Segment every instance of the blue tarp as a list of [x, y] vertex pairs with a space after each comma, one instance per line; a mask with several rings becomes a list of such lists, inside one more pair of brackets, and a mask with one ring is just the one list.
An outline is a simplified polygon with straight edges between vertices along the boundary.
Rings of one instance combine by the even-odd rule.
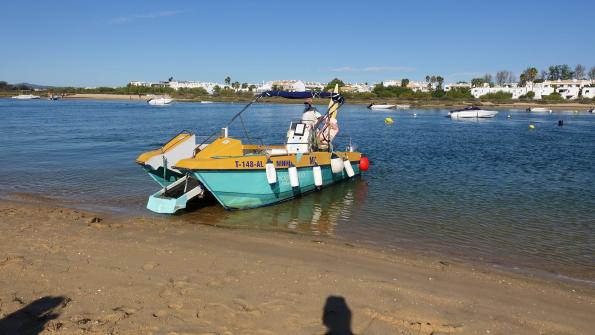
[[309, 91], [299, 92], [277, 91], [266, 91], [261, 94], [262, 97], [281, 97], [291, 99], [296, 99], [319, 98], [332, 98], [334, 102], [343, 103], [344, 99], [341, 95], [337, 93], [327, 92], [315, 92]]

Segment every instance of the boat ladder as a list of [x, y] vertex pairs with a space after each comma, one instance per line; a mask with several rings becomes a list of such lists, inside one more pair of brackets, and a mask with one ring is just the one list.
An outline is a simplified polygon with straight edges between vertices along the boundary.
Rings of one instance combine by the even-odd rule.
[[203, 197], [205, 192], [204, 188], [198, 180], [188, 175], [186, 175], [178, 180], [150, 196], [146, 207], [153, 212], [167, 214], [172, 214], [181, 209], [185, 208], [188, 201], [196, 197]]

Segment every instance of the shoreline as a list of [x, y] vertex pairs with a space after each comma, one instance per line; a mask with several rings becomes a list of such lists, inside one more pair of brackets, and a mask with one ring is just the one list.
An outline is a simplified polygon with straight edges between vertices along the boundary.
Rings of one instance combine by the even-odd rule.
[[[566, 267], [565, 274], [551, 264], [548, 265], [541, 263], [541, 267], [537, 266], [530, 260], [526, 259], [516, 262], [500, 257], [488, 258], [484, 255], [469, 256], [460, 251], [445, 247], [431, 249], [419, 247], [415, 241], [403, 241], [399, 247], [370, 241], [362, 241], [342, 236], [319, 235], [306, 231], [301, 231], [268, 227], [259, 227], [237, 226], [222, 224], [217, 221], [213, 222], [207, 222], [197, 219], [196, 215], [200, 214], [200, 209], [179, 215], [163, 215], [150, 212], [143, 207], [135, 210], [128, 208], [118, 208], [92, 205], [70, 200], [53, 198], [31, 193], [0, 193], [0, 204], [4, 202], [20, 204], [25, 206], [36, 205], [62, 207], [66, 209], [100, 213], [123, 220], [135, 219], [140, 217], [160, 220], [177, 224], [195, 224], [219, 229], [289, 235], [326, 239], [341, 244], [357, 244], [364, 248], [378, 251], [382, 253], [405, 254], [409, 257], [446, 258], [456, 262], [482, 268], [544, 280], [589, 287], [595, 289], [595, 274], [573, 268]], [[219, 206], [215, 202], [213, 206]]]
[[[552, 109], [561, 109], [572, 108], [577, 110], [586, 111], [595, 107], [595, 102], [590, 104], [584, 103], [563, 102], [549, 103], [541, 101], [531, 102], [498, 103], [486, 101], [445, 101], [441, 102], [433, 101], [428, 102], [404, 101], [392, 99], [374, 99], [376, 100], [347, 99], [347, 105], [367, 105], [374, 101], [380, 100], [395, 104], [410, 104], [412, 109], [417, 108], [458, 108], [472, 105], [501, 108], [514, 108], [525, 109], [531, 107], [548, 107]], [[110, 94], [75, 94], [63, 98], [69, 100], [73, 99], [90, 100], [106, 100], [121, 101], [125, 100], [134, 101], [144, 101], [150, 99], [146, 96]], [[238, 97], [216, 97], [208, 96], [205, 100], [222, 103], [246, 103], [252, 101], [249, 99], [245, 99]], [[267, 98], [260, 101], [262, 103], [302, 104], [303, 100], [291, 100], [283, 99]], [[175, 99], [176, 102], [199, 102], [203, 99]], [[315, 99], [315, 104], [327, 104], [327, 99]]]
[[157, 219], [178, 224], [192, 224], [201, 225], [218, 229], [300, 236], [326, 239], [341, 244], [357, 244], [362, 247], [384, 253], [400, 255], [404, 254], [411, 258], [421, 257], [434, 258], [447, 258], [452, 261], [482, 268], [538, 279], [588, 287], [595, 290], [595, 273], [566, 267], [566, 272], [554, 271], [555, 265], [540, 263], [541, 267], [526, 259], [521, 262], [511, 263], [510, 259], [495, 257], [490, 258], [485, 255], [470, 256], [455, 248], [449, 248], [444, 246], [431, 249], [418, 247], [416, 242], [410, 241], [403, 242], [399, 247], [368, 241], [362, 241], [341, 236], [317, 235], [307, 231], [303, 231], [266, 227], [241, 227], [213, 222], [197, 221], [196, 215], [200, 213], [200, 209], [179, 215], [163, 215], [150, 212], [143, 207], [135, 209], [106, 207], [86, 204], [72, 200], [57, 199], [36, 194], [19, 192], [15, 193], [0, 194], [0, 203], [5, 202], [20, 204], [26, 206], [32, 205], [53, 206], [75, 210], [99, 213], [123, 220], [141, 218]]
[[446, 257], [380, 249], [326, 237], [255, 230], [229, 229], [189, 223], [177, 218], [145, 217], [125, 217], [115, 213], [83, 211], [41, 202], [32, 204], [25, 201], [0, 200], [0, 284], [0, 326], [7, 316], [43, 296], [66, 296], [68, 300], [55, 319], [43, 325], [47, 330], [60, 329], [66, 333], [84, 330], [93, 333], [117, 332], [156, 333], [196, 331], [242, 334], [304, 334], [323, 333], [325, 328], [320, 322], [325, 299], [332, 296], [344, 297], [353, 315], [352, 330], [359, 334], [501, 333], [528, 334], [547, 332], [566, 334], [588, 333], [592, 327], [591, 316], [595, 310], [595, 291], [594, 287], [521, 274], [484, 265], [476, 265]]

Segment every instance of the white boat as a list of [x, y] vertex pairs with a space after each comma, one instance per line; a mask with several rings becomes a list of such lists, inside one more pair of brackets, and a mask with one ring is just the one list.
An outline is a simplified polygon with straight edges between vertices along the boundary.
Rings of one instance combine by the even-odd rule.
[[17, 96], [13, 96], [12, 99], [25, 100], [40, 99], [40, 96], [38, 96], [30, 94], [20, 94]]
[[213, 103], [213, 101], [200, 101], [201, 104], [209, 104]]
[[160, 97], [156, 97], [151, 99], [147, 102], [151, 105], [169, 105], [173, 100], [172, 98]]
[[408, 104], [397, 104], [396, 107], [398, 109], [409, 109], [411, 106]]
[[491, 118], [495, 116], [498, 112], [496, 111], [484, 110], [478, 107], [468, 107], [461, 109], [453, 110], [448, 113], [448, 117], [453, 119], [468, 118]]
[[528, 112], [541, 112], [552, 113], [552, 110], [548, 108], [540, 107], [532, 107], [525, 110]]
[[368, 106], [369, 109], [374, 110], [392, 109], [393, 109], [397, 106], [393, 104], [375, 104], [373, 103]]

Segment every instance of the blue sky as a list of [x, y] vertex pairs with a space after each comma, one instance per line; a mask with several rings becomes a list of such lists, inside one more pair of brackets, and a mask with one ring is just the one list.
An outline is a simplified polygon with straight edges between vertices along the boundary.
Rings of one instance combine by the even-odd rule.
[[3, 32], [0, 56], [0, 80], [55, 85], [89, 86], [126, 84], [129, 80], [160, 81], [172, 76], [180, 80], [222, 81], [228, 74], [233, 81], [250, 82], [278, 79], [295, 79], [325, 81], [338, 77], [347, 81], [372, 82], [405, 77], [420, 81], [428, 74], [442, 75], [448, 81], [466, 80], [490, 71], [509, 70], [517, 74], [530, 64], [541, 69], [554, 64], [595, 66], [595, 27], [593, 23], [595, 1], [469, 1], [465, 0], [387, 1], [137, 1], [53, 1], [6, 1], [0, 11], [0, 28]]

